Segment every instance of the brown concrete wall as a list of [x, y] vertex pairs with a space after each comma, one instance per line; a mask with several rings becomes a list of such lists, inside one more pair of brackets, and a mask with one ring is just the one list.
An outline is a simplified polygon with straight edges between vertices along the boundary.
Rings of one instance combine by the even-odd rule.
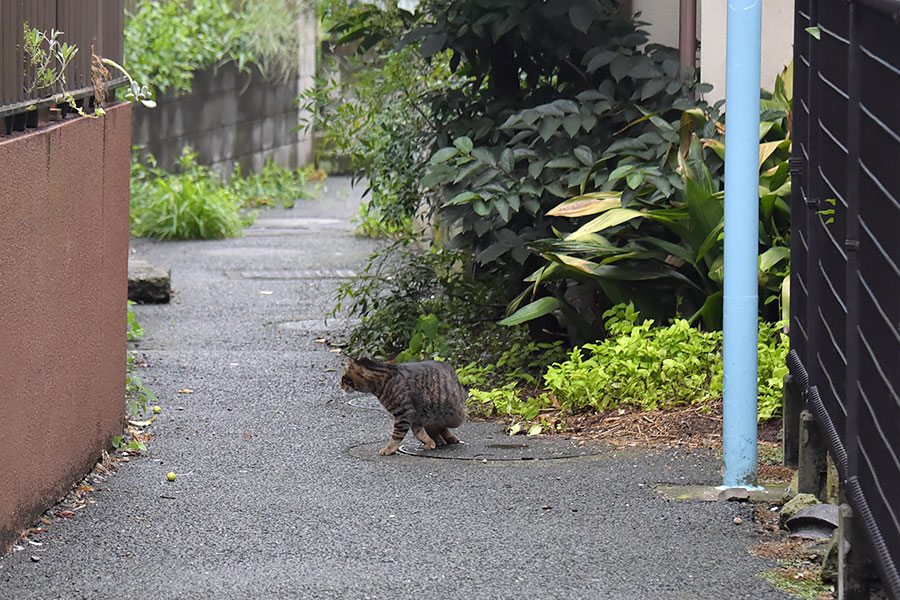
[[124, 417], [125, 331], [128, 238], [131, 105], [124, 103], [108, 109], [105, 119], [76, 118], [11, 139], [0, 138], [0, 553], [8, 549], [18, 535], [89, 470], [122, 429]]

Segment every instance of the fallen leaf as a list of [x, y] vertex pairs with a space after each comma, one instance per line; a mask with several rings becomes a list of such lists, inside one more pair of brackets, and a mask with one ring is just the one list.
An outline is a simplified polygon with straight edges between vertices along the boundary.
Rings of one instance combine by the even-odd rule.
[[252, 434], [244, 434], [243, 437], [245, 439], [251, 439], [253, 437]]
[[195, 391], [192, 389], [183, 388], [183, 389], [178, 390], [178, 392], [176, 393], [183, 394], [191, 394]]
[[275, 292], [271, 291], [260, 291], [259, 294], [264, 295], [271, 295]]
[[325, 343], [326, 341], [327, 340], [323, 338], [319, 338], [314, 340], [315, 343]]
[[55, 513], [57, 517], [64, 518], [73, 518], [76, 516], [74, 512], [69, 510], [65, 510], [63, 511], [59, 511]]
[[551, 505], [544, 505], [546, 506], [542, 506], [542, 510], [549, 510], [553, 508]]
[[41, 518], [40, 520], [46, 525], [51, 525], [52, 523], [49, 519], [45, 518]]

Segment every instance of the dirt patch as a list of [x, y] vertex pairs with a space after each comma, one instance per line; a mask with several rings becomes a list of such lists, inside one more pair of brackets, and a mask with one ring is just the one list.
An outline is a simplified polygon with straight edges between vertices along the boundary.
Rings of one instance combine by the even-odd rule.
[[[578, 440], [588, 440], [605, 442], [619, 449], [632, 447], [662, 450], [676, 448], [689, 450], [706, 449], [722, 451], [722, 400], [701, 405], [642, 411], [633, 407], [623, 407], [595, 413], [567, 414], [560, 412], [546, 412], [541, 415], [542, 419], [550, 424], [562, 436]], [[759, 479], [765, 482], [789, 482], [794, 470], [781, 464], [781, 419], [773, 419], [759, 424], [758, 430], [759, 450]], [[552, 429], [543, 432], [553, 435]]]
[[[722, 399], [702, 405], [643, 411], [631, 407], [614, 409], [601, 412], [572, 415], [555, 414], [549, 421], [562, 423], [564, 434], [574, 437], [602, 440], [618, 446], [628, 446], [700, 448], [722, 448]], [[777, 418], [758, 425], [758, 440], [769, 446], [780, 446], [781, 424]]]
[[565, 434], [574, 437], [604, 441], [618, 447], [639, 446], [643, 447], [666, 448], [678, 447], [691, 449], [720, 447], [722, 423], [720, 402], [716, 405], [699, 407], [686, 407], [664, 410], [642, 411], [632, 408], [614, 409], [592, 414], [566, 415], [558, 416], [564, 425]]
[[758, 467], [758, 476], [760, 481], [767, 482], [790, 482], [795, 469], [779, 464], [768, 464], [760, 460]]
[[778, 563], [778, 567], [761, 573], [760, 576], [774, 586], [787, 592], [796, 597], [812, 600], [834, 600], [834, 586], [822, 582], [822, 572], [826, 545], [825, 541], [789, 537], [787, 533], [779, 527], [779, 513], [770, 506], [759, 506], [754, 514], [754, 523], [764, 540], [749, 550], [751, 554], [772, 560]]

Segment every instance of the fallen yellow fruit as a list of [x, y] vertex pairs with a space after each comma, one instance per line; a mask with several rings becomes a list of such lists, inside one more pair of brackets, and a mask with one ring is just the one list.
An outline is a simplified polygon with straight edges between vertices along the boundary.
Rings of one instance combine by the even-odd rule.
[[176, 474], [173, 472], [169, 472], [166, 477], [170, 481], [174, 481], [176, 478]]

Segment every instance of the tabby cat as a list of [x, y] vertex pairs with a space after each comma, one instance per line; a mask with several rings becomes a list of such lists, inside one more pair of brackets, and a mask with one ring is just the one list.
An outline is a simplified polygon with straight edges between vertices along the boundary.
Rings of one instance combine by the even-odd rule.
[[409, 428], [424, 445], [426, 451], [445, 444], [457, 444], [460, 440], [449, 430], [458, 426], [465, 420], [467, 412], [466, 405], [467, 392], [460, 383], [453, 368], [448, 363], [433, 361], [392, 364], [372, 359], [365, 351], [356, 359], [348, 358], [341, 380], [341, 387], [347, 391], [353, 390], [374, 394], [394, 418], [393, 434], [387, 446], [380, 450], [381, 456], [396, 453]]

